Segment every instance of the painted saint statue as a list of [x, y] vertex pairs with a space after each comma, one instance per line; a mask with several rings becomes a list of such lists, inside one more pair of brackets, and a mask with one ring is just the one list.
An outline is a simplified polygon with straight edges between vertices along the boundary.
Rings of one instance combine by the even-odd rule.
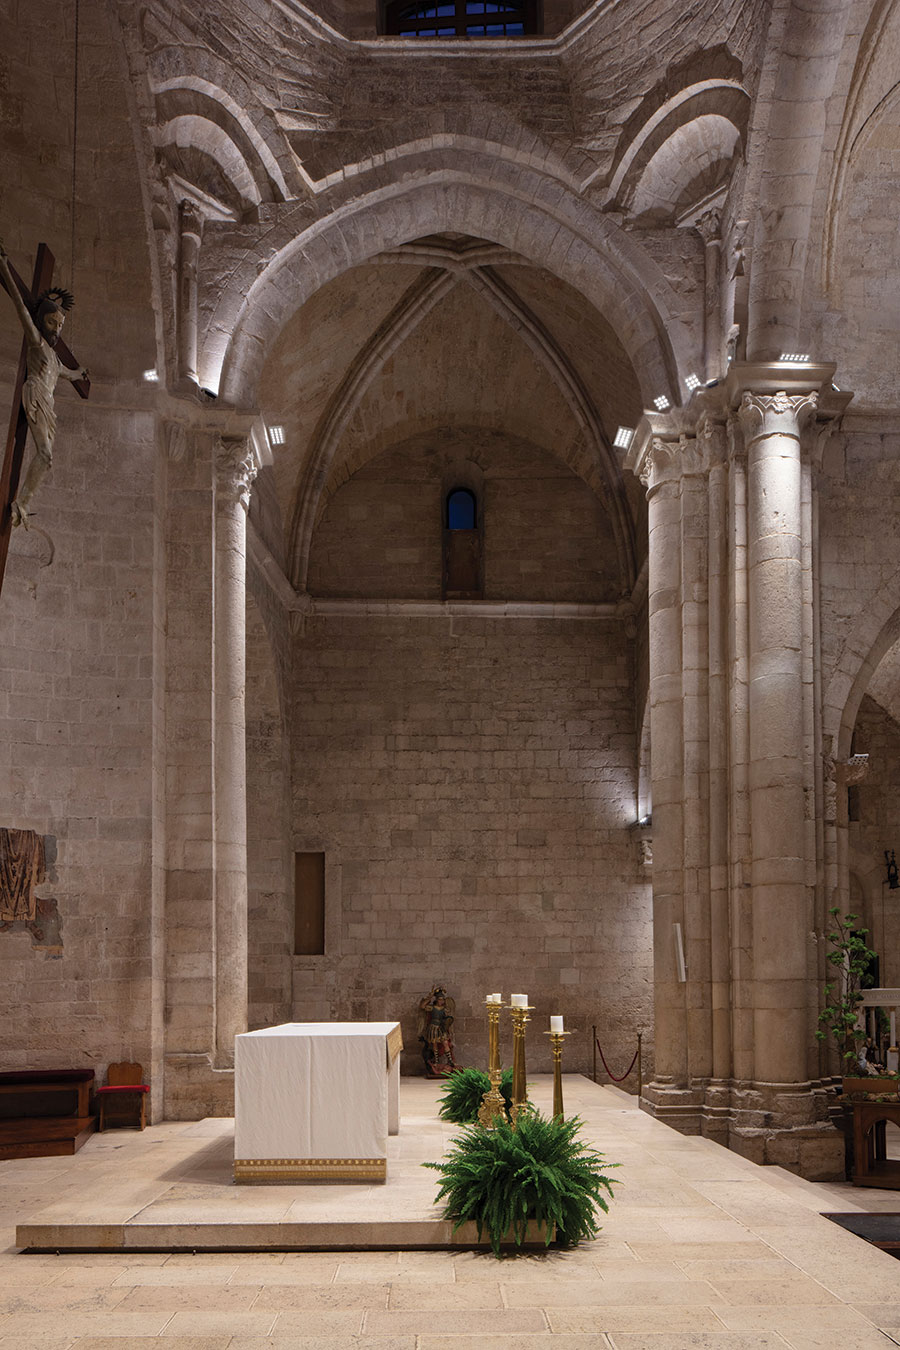
[[26, 343], [26, 377], [22, 393], [22, 403], [35, 448], [35, 452], [24, 480], [11, 507], [12, 525], [27, 525], [29, 502], [52, 463], [52, 452], [56, 431], [54, 398], [57, 381], [61, 377], [73, 382], [88, 379], [87, 369], [69, 370], [59, 359], [54, 350], [62, 329], [66, 314], [74, 302], [71, 293], [59, 287], [51, 288], [38, 296], [33, 314], [23, 300], [10, 272], [5, 248], [0, 240], [0, 270], [25, 333]]
[[423, 1044], [422, 1052], [428, 1077], [444, 1077], [456, 1068], [452, 1032], [456, 1002], [448, 996], [444, 987], [437, 985], [419, 1002], [418, 1037]]

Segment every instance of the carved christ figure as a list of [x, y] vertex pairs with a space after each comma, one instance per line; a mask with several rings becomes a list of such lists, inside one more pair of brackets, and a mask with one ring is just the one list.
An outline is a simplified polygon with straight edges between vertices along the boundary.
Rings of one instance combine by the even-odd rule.
[[27, 345], [26, 366], [27, 373], [22, 392], [22, 403], [36, 449], [23, 483], [11, 508], [12, 526], [27, 525], [27, 506], [52, 462], [52, 452], [57, 423], [54, 407], [54, 397], [57, 381], [61, 377], [73, 382], [89, 378], [86, 369], [71, 370], [64, 366], [53, 350], [61, 333], [66, 313], [75, 301], [69, 292], [57, 287], [45, 291], [37, 299], [33, 316], [24, 302], [10, 272], [5, 248], [0, 240], [0, 269], [24, 330]]

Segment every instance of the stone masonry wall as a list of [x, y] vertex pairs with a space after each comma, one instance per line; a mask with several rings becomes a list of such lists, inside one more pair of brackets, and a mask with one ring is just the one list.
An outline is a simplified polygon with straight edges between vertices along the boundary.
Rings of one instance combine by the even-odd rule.
[[[37, 934], [17, 923], [0, 933], [0, 1020], [7, 1029], [0, 1067], [87, 1066], [102, 1077], [109, 1060], [136, 1059], [153, 1072], [151, 1019], [161, 1008], [152, 962], [154, 878], [150, 852], [160, 801], [154, 756], [153, 660], [161, 619], [154, 611], [154, 511], [158, 457], [156, 423], [141, 373], [156, 362], [146, 234], [116, 33], [104, 4], [83, 0], [80, 8], [79, 113], [74, 277], [71, 259], [71, 140], [73, 9], [37, 0], [4, 7], [6, 40], [0, 53], [0, 159], [3, 165], [2, 237], [17, 269], [29, 281], [36, 244], [45, 239], [58, 260], [54, 280], [75, 290], [76, 304], [63, 335], [95, 381], [86, 405], [61, 381], [56, 403], [59, 420], [53, 467], [34, 503], [34, 528], [14, 535], [0, 606], [0, 825], [32, 829], [56, 839], [55, 875], [41, 893], [57, 905]], [[0, 404], [8, 410], [22, 332], [6, 294], [0, 294]]]
[[641, 877], [629, 827], [635, 812], [635, 753], [630, 651], [618, 622], [406, 618], [376, 619], [360, 616], [311, 620], [295, 649], [293, 792], [295, 847], [324, 849], [327, 862], [327, 951], [322, 958], [294, 958], [294, 1018], [400, 1018], [405, 1036], [404, 1072], [421, 1069], [415, 1026], [416, 1001], [437, 981], [445, 982], [457, 1002], [457, 1047], [463, 1064], [484, 1059], [482, 998], [488, 990], [526, 991], [536, 1005], [528, 1061], [535, 1071], [550, 1068], [544, 1031], [548, 1014], [561, 1011], [578, 1034], [567, 1045], [567, 1065], [590, 1071], [592, 1022], [615, 1066], [628, 1064], [638, 1025], [649, 1026], [652, 987], [649, 888]]

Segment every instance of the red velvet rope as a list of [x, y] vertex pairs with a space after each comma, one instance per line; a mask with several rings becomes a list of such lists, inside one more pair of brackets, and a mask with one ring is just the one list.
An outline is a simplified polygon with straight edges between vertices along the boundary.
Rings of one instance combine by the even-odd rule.
[[615, 1082], [623, 1081], [629, 1076], [633, 1069], [638, 1057], [638, 1051], [636, 1050], [634, 1056], [628, 1069], [624, 1075], [618, 1077], [612, 1073], [606, 1061], [601, 1047], [599, 1041], [596, 1041], [597, 1048], [604, 1068], [611, 1079]]

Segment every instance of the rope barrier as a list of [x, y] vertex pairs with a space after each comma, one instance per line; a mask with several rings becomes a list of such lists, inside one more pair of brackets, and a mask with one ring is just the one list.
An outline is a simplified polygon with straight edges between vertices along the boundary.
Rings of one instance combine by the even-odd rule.
[[598, 1051], [605, 1070], [612, 1081], [617, 1082], [624, 1081], [631, 1073], [638, 1058], [639, 1051], [636, 1050], [630, 1065], [625, 1074], [618, 1076], [613, 1074], [608, 1065], [598, 1039], [596, 1045]]

